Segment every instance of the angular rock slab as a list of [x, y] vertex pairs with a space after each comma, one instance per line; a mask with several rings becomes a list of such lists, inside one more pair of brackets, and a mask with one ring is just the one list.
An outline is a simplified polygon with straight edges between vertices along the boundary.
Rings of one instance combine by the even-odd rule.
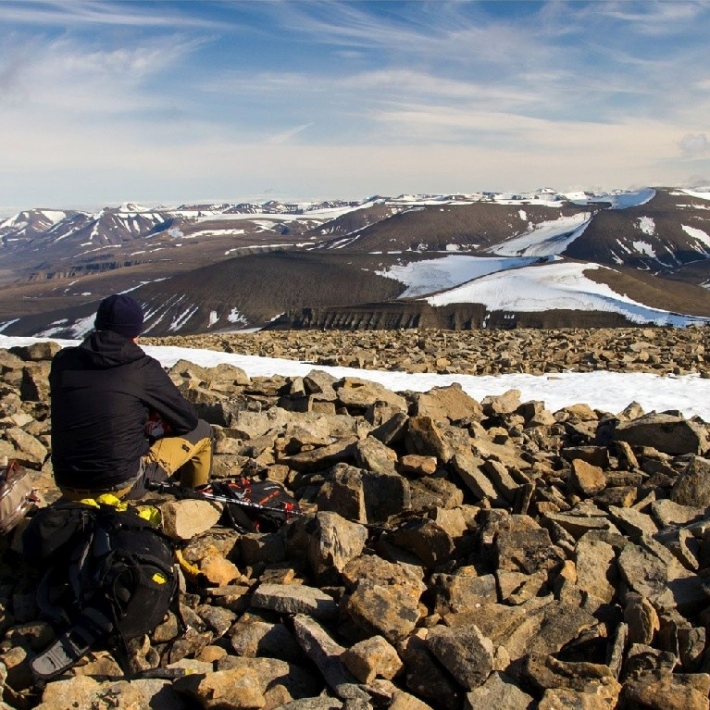
[[679, 454], [703, 454], [710, 448], [707, 433], [700, 425], [679, 415], [667, 413], [652, 413], [618, 425], [613, 434], [614, 441], [624, 441], [633, 446], [645, 446], [652, 447], [662, 452], [674, 455]]
[[285, 614], [305, 614], [316, 619], [332, 619], [338, 617], [338, 605], [332, 597], [315, 587], [297, 584], [262, 584], [252, 593], [251, 605], [256, 608], [268, 609]]
[[367, 632], [379, 634], [393, 644], [405, 639], [413, 631], [421, 617], [421, 610], [417, 594], [403, 594], [403, 588], [399, 586], [384, 586], [364, 579], [357, 586], [353, 592], [342, 601], [342, 609], [354, 622], [358, 626]]
[[707, 595], [703, 588], [703, 580], [683, 567], [667, 549], [648, 540], [653, 553], [646, 545], [642, 546], [628, 543], [618, 556], [618, 564], [621, 575], [631, 589], [647, 599], [658, 612], [677, 608], [681, 613], [697, 611], [707, 605]]
[[340, 659], [346, 649], [335, 641], [318, 622], [304, 615], [297, 615], [293, 620], [295, 636], [308, 658], [317, 666], [325, 681], [338, 697], [344, 700], [351, 699], [358, 699], [369, 700], [369, 695], [357, 685], [357, 680], [347, 669]]
[[531, 710], [534, 706], [534, 698], [519, 687], [513, 679], [500, 672], [493, 672], [484, 684], [467, 693], [466, 698], [465, 710], [477, 710], [482, 707], [488, 710]]
[[494, 646], [492, 641], [483, 635], [475, 625], [465, 627], [443, 627], [439, 626], [432, 628], [426, 638], [426, 646], [463, 687], [469, 691], [483, 684], [493, 670], [494, 654]]
[[670, 492], [670, 500], [681, 505], [705, 508], [710, 506], [710, 459], [699, 457], [694, 457], [676, 480]]

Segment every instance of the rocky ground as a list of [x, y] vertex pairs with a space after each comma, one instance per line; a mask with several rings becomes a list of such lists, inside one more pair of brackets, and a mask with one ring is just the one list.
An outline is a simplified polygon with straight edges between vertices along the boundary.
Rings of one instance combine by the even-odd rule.
[[[189, 568], [174, 610], [152, 634], [134, 645], [129, 681], [110, 654], [98, 649], [63, 677], [42, 688], [33, 683], [27, 662], [53, 639], [53, 628], [36, 617], [35, 573], [25, 568], [18, 553], [19, 533], [0, 539], [0, 670], [5, 708], [177, 708], [325, 710], [335, 709], [466, 710], [495, 706], [508, 709], [709, 708], [710, 652], [707, 642], [710, 601], [710, 444], [708, 423], [670, 413], [645, 413], [633, 402], [622, 412], [600, 412], [580, 403], [552, 413], [541, 402], [522, 402], [516, 390], [476, 402], [455, 385], [422, 393], [396, 393], [356, 377], [337, 380], [318, 369], [317, 364], [344, 364], [419, 371], [490, 372], [597, 368], [705, 373], [705, 329], [628, 331], [498, 332], [291, 333], [215, 336], [201, 339], [199, 345], [312, 361], [315, 369], [305, 378], [251, 378], [233, 365], [205, 369], [183, 360], [169, 374], [215, 429], [215, 478], [240, 474], [281, 481], [299, 501], [303, 512], [275, 532], [243, 533], [226, 526], [212, 503], [159, 496], [146, 501], [161, 507], [166, 532], [184, 542]], [[51, 477], [47, 377], [53, 343], [0, 351], [1, 455], [21, 459], [47, 502], [57, 498]]]
[[541, 330], [537, 329], [487, 330], [360, 330], [356, 331], [324, 330], [269, 331], [144, 339], [147, 344], [177, 345], [244, 354], [300, 360], [323, 366], [332, 365], [416, 373], [465, 374], [479, 375], [511, 373], [540, 374], [570, 370], [581, 372], [597, 370], [685, 374], [695, 371], [706, 377], [710, 371], [710, 327], [692, 327], [684, 329], [664, 328], [642, 328]]

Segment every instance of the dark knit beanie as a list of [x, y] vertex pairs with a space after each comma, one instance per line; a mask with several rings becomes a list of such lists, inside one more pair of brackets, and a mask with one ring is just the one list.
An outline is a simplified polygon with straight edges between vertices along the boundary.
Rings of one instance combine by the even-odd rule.
[[114, 294], [102, 300], [98, 308], [94, 326], [98, 330], [110, 330], [120, 334], [130, 339], [138, 337], [142, 331], [144, 315], [141, 308], [137, 302], [129, 296], [122, 294]]

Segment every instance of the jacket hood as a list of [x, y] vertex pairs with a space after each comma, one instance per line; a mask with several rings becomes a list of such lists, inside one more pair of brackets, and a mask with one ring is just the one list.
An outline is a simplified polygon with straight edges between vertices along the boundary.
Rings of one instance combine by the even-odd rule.
[[92, 332], [79, 346], [88, 360], [95, 366], [108, 368], [126, 364], [140, 359], [145, 356], [144, 351], [133, 341], [115, 332], [108, 330], [103, 330]]

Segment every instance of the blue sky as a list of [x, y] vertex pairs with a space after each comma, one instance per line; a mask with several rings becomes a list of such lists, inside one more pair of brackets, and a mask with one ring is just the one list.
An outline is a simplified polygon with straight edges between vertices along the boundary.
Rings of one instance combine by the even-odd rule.
[[0, 0], [0, 208], [101, 206], [131, 200], [151, 204], [204, 200], [361, 198], [374, 194], [469, 192], [484, 190], [521, 191], [546, 186], [564, 190], [710, 183], [710, 1], [645, 1], [411, 1], [263, 0], [236, 1]]

